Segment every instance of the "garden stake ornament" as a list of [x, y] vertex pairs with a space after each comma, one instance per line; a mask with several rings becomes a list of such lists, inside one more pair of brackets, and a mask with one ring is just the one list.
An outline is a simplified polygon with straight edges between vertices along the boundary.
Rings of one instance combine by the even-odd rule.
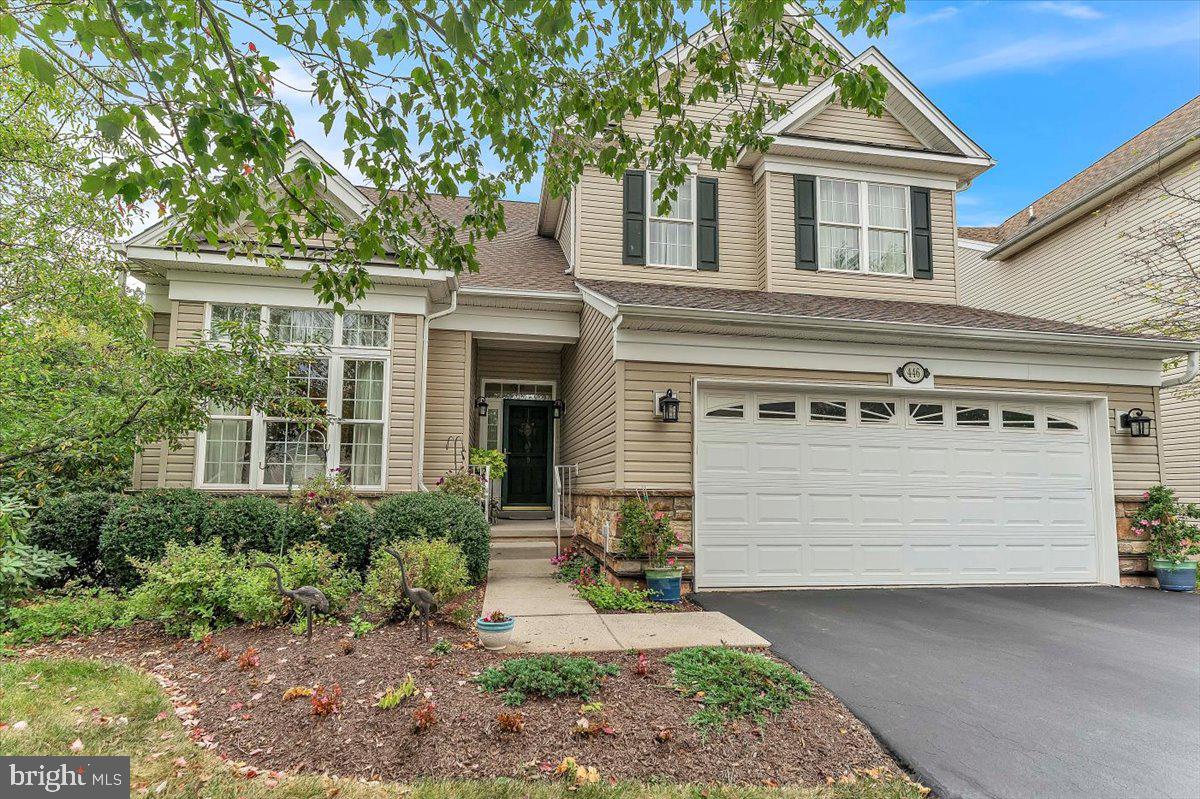
[[306, 637], [311, 642], [313, 627], [313, 616], [314, 610], [327, 614], [329, 610], [329, 603], [326, 597], [320, 589], [310, 586], [302, 586], [294, 590], [288, 590], [284, 588], [280, 570], [275, 564], [265, 561], [254, 565], [259, 568], [268, 568], [274, 571], [277, 579], [277, 589], [281, 596], [292, 599], [294, 605], [303, 607], [306, 616], [307, 628]]
[[410, 588], [408, 584], [403, 559], [399, 552], [391, 547], [383, 547], [386, 552], [396, 558], [400, 566], [402, 582], [402, 592], [411, 605], [416, 608], [420, 616], [420, 639], [426, 641], [430, 640], [431, 616], [438, 610], [438, 605], [432, 594], [425, 589], [418, 587]]

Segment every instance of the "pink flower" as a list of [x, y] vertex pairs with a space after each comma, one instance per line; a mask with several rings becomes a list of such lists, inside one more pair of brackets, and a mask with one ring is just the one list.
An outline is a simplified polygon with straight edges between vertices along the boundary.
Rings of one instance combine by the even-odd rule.
[[665, 518], [666, 514], [664, 511], [659, 511], [654, 513], [653, 517], [656, 521]]
[[1142, 495], [1142, 499], [1145, 500], [1149, 499], [1150, 495], [1148, 491], [1144, 491]]
[[307, 498], [310, 499], [315, 499], [316, 497], [316, 493], [310, 490], [307, 494]]
[[667, 559], [667, 565], [673, 567], [676, 563], [676, 558], [672, 557], [671, 557]]
[[1158, 526], [1161, 524], [1160, 520], [1156, 519], [1150, 523], [1154, 526]]

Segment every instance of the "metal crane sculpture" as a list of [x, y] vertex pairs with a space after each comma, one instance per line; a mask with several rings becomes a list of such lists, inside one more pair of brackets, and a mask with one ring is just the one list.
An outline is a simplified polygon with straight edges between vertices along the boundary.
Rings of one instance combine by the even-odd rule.
[[313, 616], [314, 610], [323, 613], [329, 613], [329, 601], [320, 589], [310, 586], [302, 586], [294, 590], [288, 590], [284, 588], [280, 570], [276, 565], [270, 562], [264, 561], [254, 565], [260, 568], [268, 568], [274, 571], [277, 581], [277, 588], [280, 595], [293, 601], [294, 606], [303, 607], [306, 616], [307, 626], [306, 638], [311, 642], [313, 627]]
[[402, 556], [398, 551], [391, 547], [384, 547], [385, 551], [393, 556], [399, 562], [402, 581], [402, 592], [411, 605], [417, 610], [420, 616], [421, 638], [427, 642], [430, 638], [430, 632], [433, 614], [438, 610], [438, 603], [427, 589], [416, 587], [410, 588], [408, 584]]

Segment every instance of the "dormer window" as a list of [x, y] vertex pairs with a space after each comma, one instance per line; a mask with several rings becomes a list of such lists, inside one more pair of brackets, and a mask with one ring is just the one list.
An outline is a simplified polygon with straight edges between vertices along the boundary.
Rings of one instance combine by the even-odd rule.
[[678, 188], [676, 198], [665, 215], [660, 215], [655, 195], [655, 187], [659, 176], [651, 172], [647, 181], [647, 206], [649, 216], [648, 245], [648, 261], [649, 265], [688, 268], [695, 268], [696, 237], [695, 210], [695, 181], [691, 176]]
[[863, 272], [878, 274], [910, 275], [908, 191], [904, 186], [822, 178], [818, 182], [819, 268], [823, 270]]

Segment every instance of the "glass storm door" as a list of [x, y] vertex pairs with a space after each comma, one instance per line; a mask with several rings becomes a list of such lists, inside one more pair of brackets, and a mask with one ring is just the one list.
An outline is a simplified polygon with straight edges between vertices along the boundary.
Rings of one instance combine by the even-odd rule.
[[553, 446], [552, 402], [540, 400], [519, 400], [509, 399], [504, 401], [504, 448], [507, 454], [507, 469], [502, 488], [502, 505], [507, 506], [549, 506], [551, 499], [551, 473]]

